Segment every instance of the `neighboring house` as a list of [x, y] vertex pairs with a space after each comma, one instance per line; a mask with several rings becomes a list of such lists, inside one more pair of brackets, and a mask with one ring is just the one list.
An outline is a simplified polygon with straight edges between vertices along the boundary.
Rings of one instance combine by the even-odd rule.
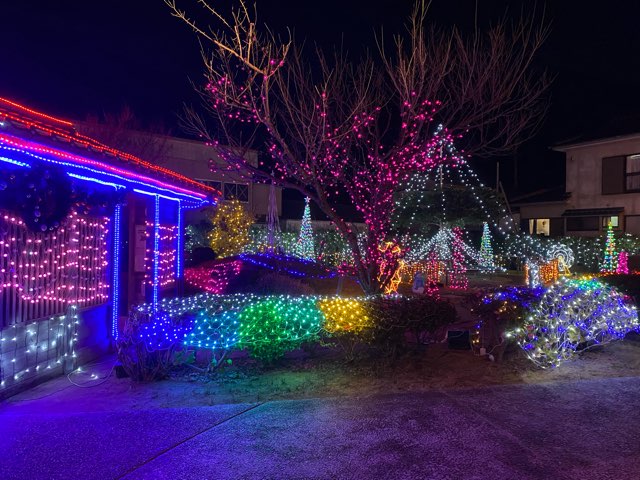
[[[226, 173], [214, 172], [210, 167], [210, 163], [216, 163], [222, 166], [222, 161], [217, 155], [213, 147], [207, 145], [203, 142], [168, 136], [167, 141], [166, 166], [189, 177], [193, 178], [222, 192], [222, 200], [229, 200], [236, 199], [246, 204], [247, 210], [259, 219], [267, 215], [269, 203], [269, 185], [248, 182], [233, 173]], [[276, 197], [278, 212], [282, 212], [282, 189], [276, 188]], [[252, 161], [257, 164], [257, 152], [248, 152]]]
[[565, 234], [565, 219], [563, 215], [567, 208], [567, 195], [564, 191], [564, 185], [558, 187], [539, 190], [523, 195], [512, 197], [510, 200], [510, 204], [520, 224], [520, 230], [531, 235], [552, 236], [561, 236]]
[[[164, 296], [175, 296], [182, 284], [184, 215], [186, 211], [215, 204], [221, 194], [215, 189], [164, 167], [155, 165], [78, 133], [73, 124], [27, 108], [5, 99], [0, 99], [0, 189], [4, 195], [0, 210], [0, 399], [52, 375], [66, 373], [108, 351], [120, 332], [132, 304], [158, 301]], [[59, 221], [49, 212], [59, 208]], [[35, 201], [37, 206], [24, 207]]]
[[511, 198], [512, 205], [519, 208], [521, 229], [531, 234], [549, 235], [596, 236], [604, 233], [610, 221], [614, 229], [640, 236], [640, 133], [554, 146], [553, 150], [565, 153], [566, 159], [566, 181], [564, 192], [556, 192], [551, 196], [544, 196], [548, 191], [534, 192], [530, 195]]
[[[204, 142], [159, 134], [133, 130], [120, 130], [117, 138], [125, 145], [143, 146], [145, 150], [151, 152], [151, 156], [161, 158], [160, 165], [164, 166], [222, 192], [222, 200], [237, 199], [245, 204], [248, 211], [261, 220], [267, 213], [269, 201], [269, 185], [247, 182], [236, 174], [230, 173], [215, 172], [209, 167], [213, 163], [224, 167], [222, 161], [216, 153], [215, 149]], [[80, 129], [100, 138], [100, 125], [84, 123], [78, 123]], [[282, 213], [282, 189], [276, 188], [276, 195], [278, 212]], [[197, 221], [203, 215], [196, 212], [187, 215], [187, 220]], [[256, 151], [249, 151], [249, 159], [257, 165], [258, 160]], [[109, 136], [111, 132], [110, 126], [105, 126], [105, 135]]]
[[605, 230], [609, 221], [615, 229], [633, 234], [640, 235], [640, 134], [635, 134], [557, 146], [553, 149], [566, 154], [566, 190], [570, 195], [565, 213], [566, 223], [565, 231], [569, 235], [577, 235], [594, 236]]

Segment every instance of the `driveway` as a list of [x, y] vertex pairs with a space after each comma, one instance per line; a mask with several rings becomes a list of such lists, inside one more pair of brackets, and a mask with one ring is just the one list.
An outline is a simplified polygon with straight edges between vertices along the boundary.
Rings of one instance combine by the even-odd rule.
[[186, 408], [132, 410], [112, 409], [47, 409], [51, 397], [0, 406], [0, 479], [246, 479], [525, 479], [640, 479], [640, 379], [634, 377], [563, 383], [509, 386], [370, 397], [318, 399]]

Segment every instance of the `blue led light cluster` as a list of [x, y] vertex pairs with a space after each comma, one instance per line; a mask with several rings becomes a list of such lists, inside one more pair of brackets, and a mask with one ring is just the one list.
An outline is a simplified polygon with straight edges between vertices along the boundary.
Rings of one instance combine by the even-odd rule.
[[153, 300], [154, 312], [157, 312], [157, 308], [159, 292], [159, 254], [160, 256], [159, 245], [160, 235], [159, 231], [160, 225], [160, 196], [156, 194], [155, 198], [154, 221], [154, 231], [153, 240], [154, 244], [153, 249], [153, 286], [152, 284], [153, 292]]
[[296, 277], [303, 278], [327, 279], [336, 277], [339, 273], [325, 269], [326, 273], [316, 274], [312, 274], [301, 271], [294, 268], [290, 268], [283, 266], [286, 262], [299, 263], [313, 267], [319, 267], [316, 262], [309, 260], [305, 260], [298, 257], [283, 255], [265, 253], [248, 255], [244, 253], [238, 256], [242, 260], [261, 267], [276, 271], [281, 271]]
[[612, 287], [596, 279], [563, 279], [551, 286], [530, 309], [522, 325], [508, 334], [514, 336], [529, 358], [540, 367], [554, 367], [574, 356], [577, 351], [623, 338], [631, 331], [638, 331], [640, 324], [636, 308], [629, 299]]
[[120, 262], [120, 252], [121, 246], [120, 242], [121, 218], [121, 205], [117, 204], [115, 208], [113, 226], [113, 264], [112, 262], [113, 277], [112, 290], [113, 288], [112, 303], [112, 339], [117, 340], [119, 333], [118, 329], [119, 307], [119, 284]]

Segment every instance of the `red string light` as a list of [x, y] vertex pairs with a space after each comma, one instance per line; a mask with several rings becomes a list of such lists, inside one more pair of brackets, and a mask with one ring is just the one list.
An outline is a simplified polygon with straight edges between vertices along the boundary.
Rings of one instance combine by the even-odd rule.
[[114, 173], [124, 177], [132, 178], [159, 186], [163, 188], [204, 199], [206, 195], [169, 184], [163, 182], [152, 178], [141, 175], [100, 162], [47, 147], [45, 147], [40, 144], [28, 141], [4, 134], [0, 134], [0, 142], [21, 149], [34, 151], [70, 161], [78, 164], [90, 166], [100, 170]]
[[[145, 169], [157, 172], [181, 181], [208, 192], [217, 196], [222, 196], [221, 192], [213, 187], [205, 185], [186, 176], [178, 173], [166, 168], [154, 165], [135, 156], [119, 150], [112, 148], [94, 139], [75, 132], [71, 135], [65, 131], [41, 124], [7, 110], [0, 104], [0, 113], [6, 118], [13, 122], [16, 122], [28, 127], [43, 131], [49, 135], [55, 135], [80, 146], [126, 160]], [[32, 115], [68, 126], [72, 126], [71, 122], [67, 122], [27, 108], [5, 99], [0, 98], [1, 101], [20, 109]]]
[[65, 125], [71, 127], [72, 123], [68, 121], [53, 117], [31, 109], [19, 104], [7, 99], [0, 97], [0, 101], [9, 105], [15, 108], [17, 108], [32, 115], [51, 121]]
[[185, 281], [189, 284], [206, 292], [216, 294], [223, 294], [231, 279], [240, 273], [242, 262], [238, 260], [218, 264], [212, 267], [195, 267], [184, 269]]

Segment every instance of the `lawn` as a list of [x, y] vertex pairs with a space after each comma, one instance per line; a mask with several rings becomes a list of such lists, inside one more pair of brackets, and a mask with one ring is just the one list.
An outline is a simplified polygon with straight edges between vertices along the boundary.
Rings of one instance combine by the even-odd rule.
[[[48, 403], [53, 411], [64, 411], [70, 403], [90, 410], [168, 408], [328, 397], [367, 397], [379, 394], [452, 390], [496, 385], [552, 383], [603, 378], [640, 376], [640, 340], [634, 338], [582, 353], [575, 361], [567, 362], [557, 369], [541, 370], [524, 357], [518, 349], [513, 349], [501, 363], [490, 362], [486, 357], [477, 357], [469, 351], [451, 350], [443, 343], [430, 344], [421, 352], [405, 356], [392, 363], [365, 357], [350, 363], [334, 358], [335, 352], [320, 349], [312, 358], [287, 357], [274, 367], [266, 368], [247, 358], [241, 359], [211, 375], [204, 375], [185, 366], [175, 368], [168, 379], [151, 383], [135, 383], [125, 378], [119, 379], [110, 371], [115, 359], [110, 358], [85, 369], [86, 373], [74, 374], [70, 379], [91, 388], [76, 388], [65, 378], [60, 378], [10, 398], [7, 403], [16, 403], [51, 395]], [[103, 377], [111, 373], [104, 382], [90, 379], [91, 373]]]

